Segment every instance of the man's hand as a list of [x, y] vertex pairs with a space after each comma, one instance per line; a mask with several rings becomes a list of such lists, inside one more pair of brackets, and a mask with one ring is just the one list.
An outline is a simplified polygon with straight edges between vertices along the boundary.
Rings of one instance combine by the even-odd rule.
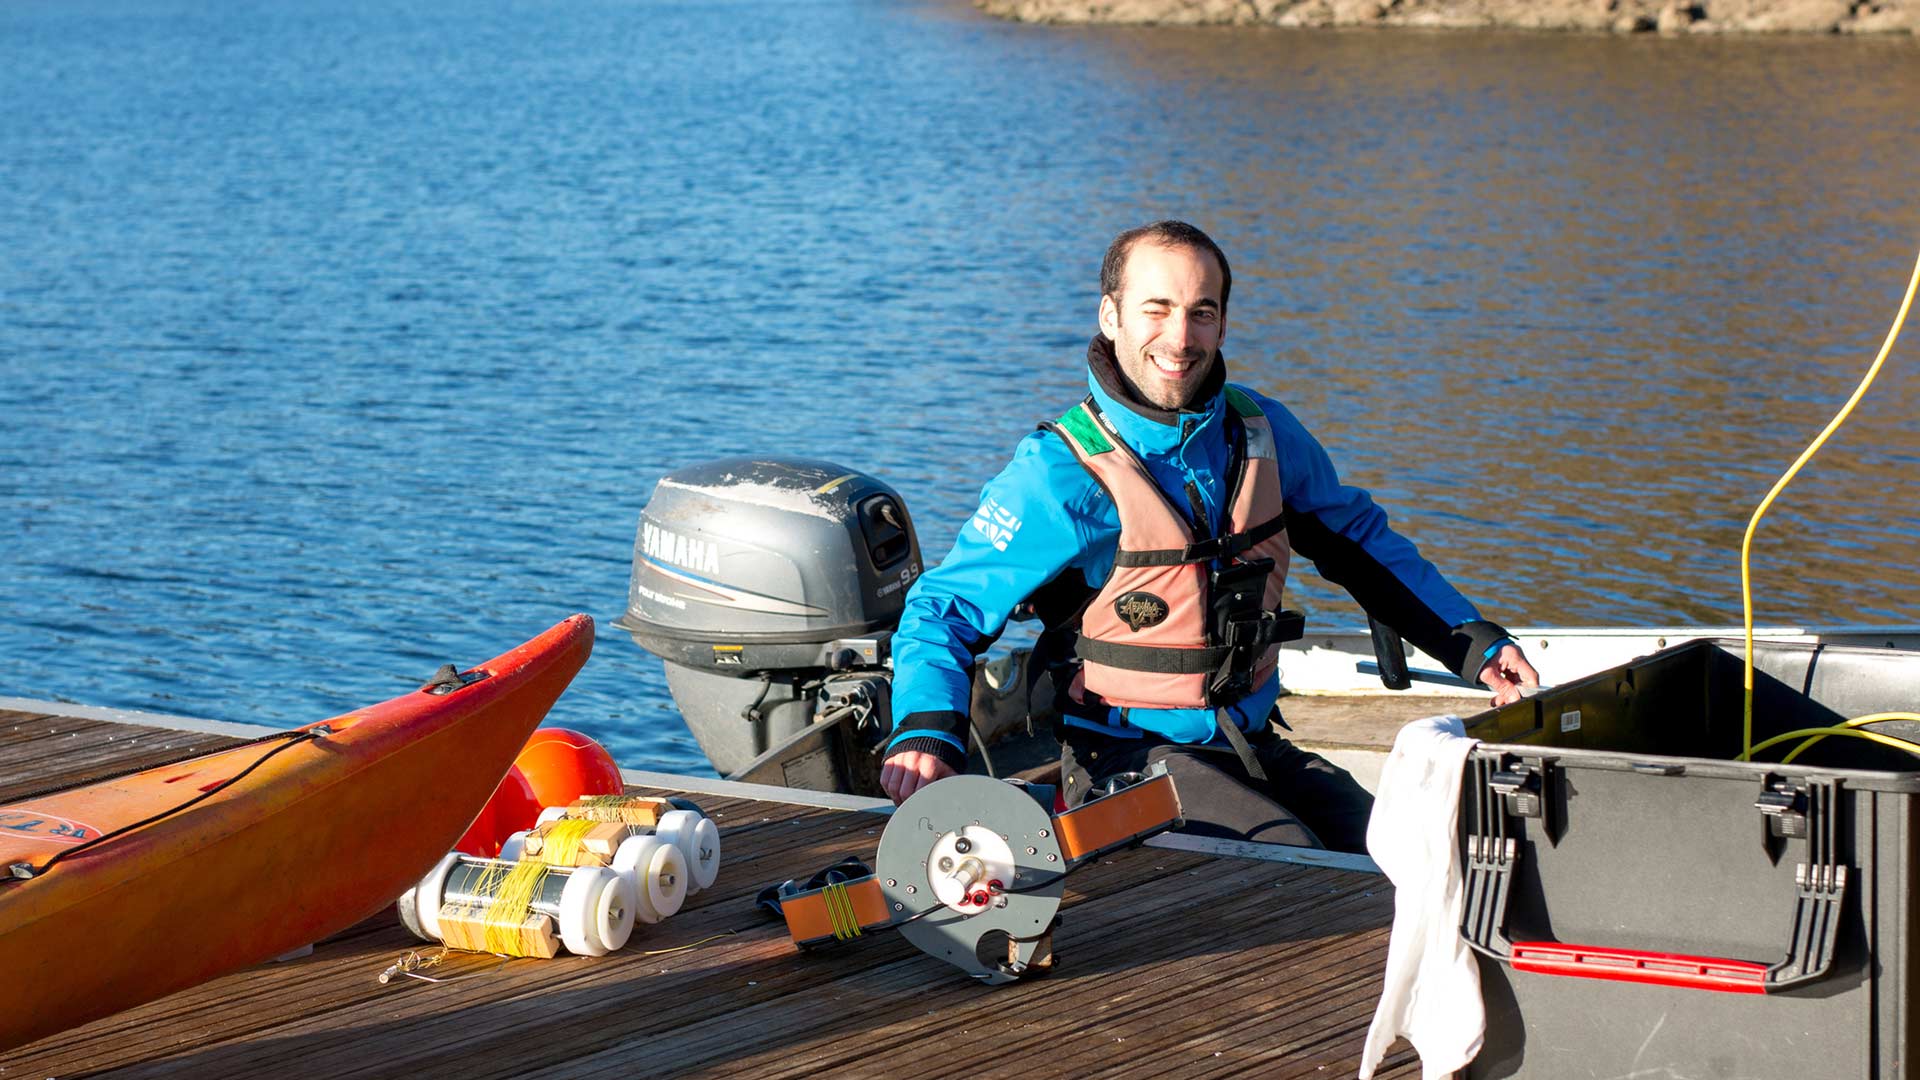
[[1522, 688], [1537, 688], [1540, 684], [1538, 674], [1517, 645], [1507, 644], [1480, 670], [1478, 677], [1480, 682], [1494, 691], [1491, 705], [1498, 707], [1517, 701], [1522, 697]]
[[880, 781], [883, 789], [896, 805], [903, 802], [916, 791], [940, 779], [955, 775], [955, 771], [933, 754], [917, 751], [900, 751], [886, 758], [882, 767]]

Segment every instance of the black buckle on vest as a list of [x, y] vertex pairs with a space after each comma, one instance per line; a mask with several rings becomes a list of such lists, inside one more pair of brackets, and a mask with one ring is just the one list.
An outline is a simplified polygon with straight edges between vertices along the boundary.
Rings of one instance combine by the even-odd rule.
[[[1253, 541], [1248, 533], [1235, 533], [1194, 542], [1186, 547], [1187, 561], [1202, 562], [1235, 558], [1253, 547]], [[1266, 560], [1270, 567], [1272, 560]]]
[[1265, 586], [1275, 566], [1274, 560], [1261, 558], [1236, 564], [1209, 572], [1209, 601], [1213, 641], [1229, 650], [1209, 684], [1209, 698], [1220, 702], [1236, 700], [1252, 690], [1252, 677], [1255, 665], [1274, 639], [1278, 624], [1275, 613], [1264, 608]]

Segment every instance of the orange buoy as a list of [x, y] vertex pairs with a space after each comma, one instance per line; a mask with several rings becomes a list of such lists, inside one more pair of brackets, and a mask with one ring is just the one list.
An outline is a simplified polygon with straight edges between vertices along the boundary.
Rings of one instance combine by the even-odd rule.
[[453, 849], [472, 855], [491, 858], [499, 854], [506, 838], [514, 832], [532, 827], [541, 808], [533, 789], [521, 769], [516, 766], [509, 769], [481, 811]]
[[[565, 807], [581, 796], [619, 794], [625, 789], [618, 767], [610, 753], [595, 740], [579, 732], [563, 728], [542, 728], [535, 731], [516, 759], [516, 768], [526, 776], [539, 807]], [[514, 828], [532, 828], [532, 817], [525, 823]]]

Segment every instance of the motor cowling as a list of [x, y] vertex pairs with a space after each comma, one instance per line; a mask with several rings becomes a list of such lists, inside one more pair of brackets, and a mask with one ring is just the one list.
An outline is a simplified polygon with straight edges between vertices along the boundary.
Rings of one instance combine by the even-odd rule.
[[[829, 681], [870, 674], [864, 700], [884, 707], [888, 639], [902, 612], [905, 595], [923, 568], [918, 543], [904, 501], [892, 488], [868, 475], [817, 459], [730, 458], [689, 466], [661, 477], [639, 519], [626, 614], [615, 622], [644, 649], [665, 661], [670, 689], [692, 732], [722, 776], [745, 776], [755, 762], [813, 723], [823, 695], [830, 703], [850, 696], [820, 693]], [[821, 777], [802, 786], [840, 787], [847, 778]], [[883, 732], [891, 717], [875, 718]]]

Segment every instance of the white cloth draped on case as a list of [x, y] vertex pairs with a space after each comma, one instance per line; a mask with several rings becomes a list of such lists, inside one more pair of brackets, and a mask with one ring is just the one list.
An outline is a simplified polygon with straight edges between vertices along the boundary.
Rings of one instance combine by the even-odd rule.
[[1395, 905], [1382, 994], [1367, 1036], [1358, 1076], [1368, 1080], [1396, 1038], [1405, 1035], [1422, 1058], [1422, 1080], [1439, 1080], [1468, 1065], [1483, 1045], [1485, 1014], [1476, 962], [1460, 933], [1464, 886], [1455, 837], [1464, 761], [1478, 741], [1465, 736], [1460, 719], [1449, 715], [1412, 721], [1400, 731], [1382, 771], [1367, 835], [1368, 852], [1395, 886]]

